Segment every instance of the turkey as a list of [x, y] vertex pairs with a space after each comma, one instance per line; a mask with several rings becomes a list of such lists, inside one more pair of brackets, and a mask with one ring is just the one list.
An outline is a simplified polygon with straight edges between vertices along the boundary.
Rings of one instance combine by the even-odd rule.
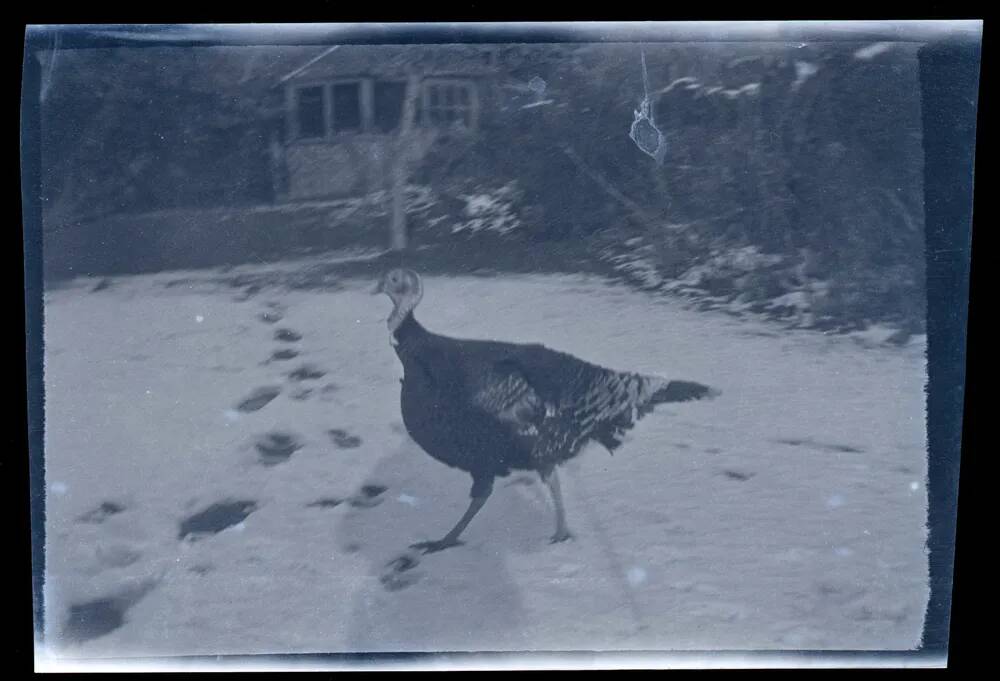
[[412, 314], [424, 294], [420, 277], [410, 269], [392, 269], [381, 278], [373, 294], [387, 294], [394, 304], [388, 323], [392, 344], [404, 370], [401, 389], [401, 410], [405, 428], [416, 443], [432, 457], [449, 466], [468, 472], [472, 477], [471, 504], [455, 526], [443, 539], [411, 545], [428, 553], [460, 545], [459, 537], [490, 496], [495, 478], [508, 475], [513, 470], [536, 471], [549, 488], [556, 512], [556, 528], [552, 543], [570, 539], [556, 466], [578, 454], [589, 441], [596, 441], [612, 452], [622, 444], [623, 435], [658, 404], [714, 397], [719, 392], [701, 384], [609, 370], [540, 345], [450, 338], [427, 331]]

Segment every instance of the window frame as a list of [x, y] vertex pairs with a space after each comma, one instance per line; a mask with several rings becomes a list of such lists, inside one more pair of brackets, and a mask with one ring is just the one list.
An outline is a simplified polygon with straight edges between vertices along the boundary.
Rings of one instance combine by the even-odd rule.
[[[408, 86], [408, 82], [405, 77], [387, 77], [383, 78], [374, 78], [370, 79], [370, 108], [371, 112], [370, 127], [370, 131], [374, 134], [384, 136], [393, 136], [401, 129], [405, 112], [406, 90]], [[401, 106], [399, 122], [396, 127], [389, 131], [382, 131], [376, 126], [375, 109], [375, 88], [378, 83], [385, 83], [403, 85], [403, 96], [401, 102]]]
[[454, 127], [430, 121], [429, 113], [432, 109], [430, 102], [430, 94], [433, 87], [449, 86], [466, 90], [469, 97], [468, 103], [463, 105], [454, 104], [446, 106], [439, 104], [434, 107], [441, 110], [450, 109], [461, 109], [467, 111], [469, 115], [469, 125], [460, 125], [461, 129], [471, 132], [478, 130], [480, 108], [478, 84], [474, 79], [455, 76], [435, 76], [422, 79], [420, 103], [421, 116], [420, 125], [428, 127], [440, 127], [444, 129]]
[[[289, 143], [303, 145], [329, 143], [360, 136], [389, 137], [396, 135], [402, 125], [402, 117], [398, 126], [389, 132], [383, 132], [375, 126], [374, 93], [376, 83], [407, 84], [407, 79], [402, 76], [388, 77], [354, 76], [322, 79], [302, 80], [289, 85], [286, 89], [286, 111], [289, 112], [287, 130]], [[475, 79], [461, 76], [429, 76], [420, 78], [414, 125], [422, 127], [439, 127], [443, 129], [453, 129], [441, 123], [431, 123], [428, 116], [430, 92], [434, 87], [451, 86], [464, 89], [468, 92], [469, 100], [467, 104], [443, 107], [439, 104], [435, 108], [460, 108], [466, 110], [469, 116], [469, 125], [460, 122], [458, 129], [469, 132], [479, 130], [480, 102], [479, 84]], [[342, 84], [359, 84], [360, 128], [352, 130], [334, 131], [334, 116], [333, 87]], [[322, 89], [322, 102], [324, 134], [317, 137], [302, 137], [299, 122], [299, 91], [318, 87]], [[405, 108], [405, 89], [403, 103]]]
[[[365, 134], [370, 132], [372, 79], [359, 77], [352, 78], [337, 78], [325, 81], [325, 88], [329, 104], [328, 111], [328, 117], [326, 121], [327, 129], [327, 139], [335, 139], [343, 137]], [[358, 84], [359, 127], [355, 129], [342, 130], [338, 131], [334, 129], [335, 114], [333, 90], [336, 85]]]
[[[293, 85], [288, 91], [289, 108], [291, 112], [289, 119], [291, 138], [294, 142], [307, 143], [315, 143], [328, 139], [330, 130], [329, 121], [329, 112], [330, 106], [328, 89], [323, 82], [304, 82]], [[321, 89], [321, 100], [323, 133], [318, 136], [303, 137], [300, 125], [300, 91], [317, 88]]]

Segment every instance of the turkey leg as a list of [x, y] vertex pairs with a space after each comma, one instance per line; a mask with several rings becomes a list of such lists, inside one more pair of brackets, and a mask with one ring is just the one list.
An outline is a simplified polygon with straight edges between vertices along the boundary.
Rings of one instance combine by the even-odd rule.
[[565, 513], [557, 471], [554, 469], [541, 477], [548, 487], [552, 496], [556, 512], [556, 529], [555, 533], [551, 539], [551, 543], [557, 543], [572, 538], [572, 535], [568, 529], [565, 517]]
[[471, 495], [471, 500], [468, 508], [453, 529], [442, 540], [422, 542], [411, 545], [411, 548], [421, 549], [424, 554], [440, 551], [463, 543], [457, 539], [486, 502], [492, 492], [492, 478], [488, 483], [481, 480], [474, 480]]

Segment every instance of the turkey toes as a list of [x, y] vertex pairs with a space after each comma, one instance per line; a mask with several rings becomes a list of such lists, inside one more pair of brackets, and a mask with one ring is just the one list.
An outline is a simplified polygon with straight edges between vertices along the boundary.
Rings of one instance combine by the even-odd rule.
[[437, 552], [452, 547], [464, 544], [464, 542], [458, 540], [440, 539], [442, 540], [421, 542], [410, 545], [410, 548], [419, 549], [425, 554]]

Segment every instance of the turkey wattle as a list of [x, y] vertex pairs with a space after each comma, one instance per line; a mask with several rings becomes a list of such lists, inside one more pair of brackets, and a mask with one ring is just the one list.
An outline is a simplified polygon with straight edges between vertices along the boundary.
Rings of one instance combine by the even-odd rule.
[[540, 345], [449, 338], [426, 331], [412, 315], [424, 292], [419, 275], [409, 269], [393, 269], [383, 276], [374, 292], [387, 294], [395, 306], [387, 322], [395, 350], [404, 368], [401, 392], [401, 414], [409, 435], [431, 456], [444, 464], [469, 472], [473, 480], [470, 506], [455, 526], [443, 539], [412, 545], [429, 553], [460, 544], [458, 537], [491, 495], [494, 478], [518, 470], [537, 471], [552, 493], [556, 514], [555, 543], [572, 537], [567, 527], [556, 466], [578, 454], [587, 442], [594, 440], [613, 452], [622, 442], [623, 435], [658, 404], [714, 397], [718, 392], [701, 384], [606, 369]]

